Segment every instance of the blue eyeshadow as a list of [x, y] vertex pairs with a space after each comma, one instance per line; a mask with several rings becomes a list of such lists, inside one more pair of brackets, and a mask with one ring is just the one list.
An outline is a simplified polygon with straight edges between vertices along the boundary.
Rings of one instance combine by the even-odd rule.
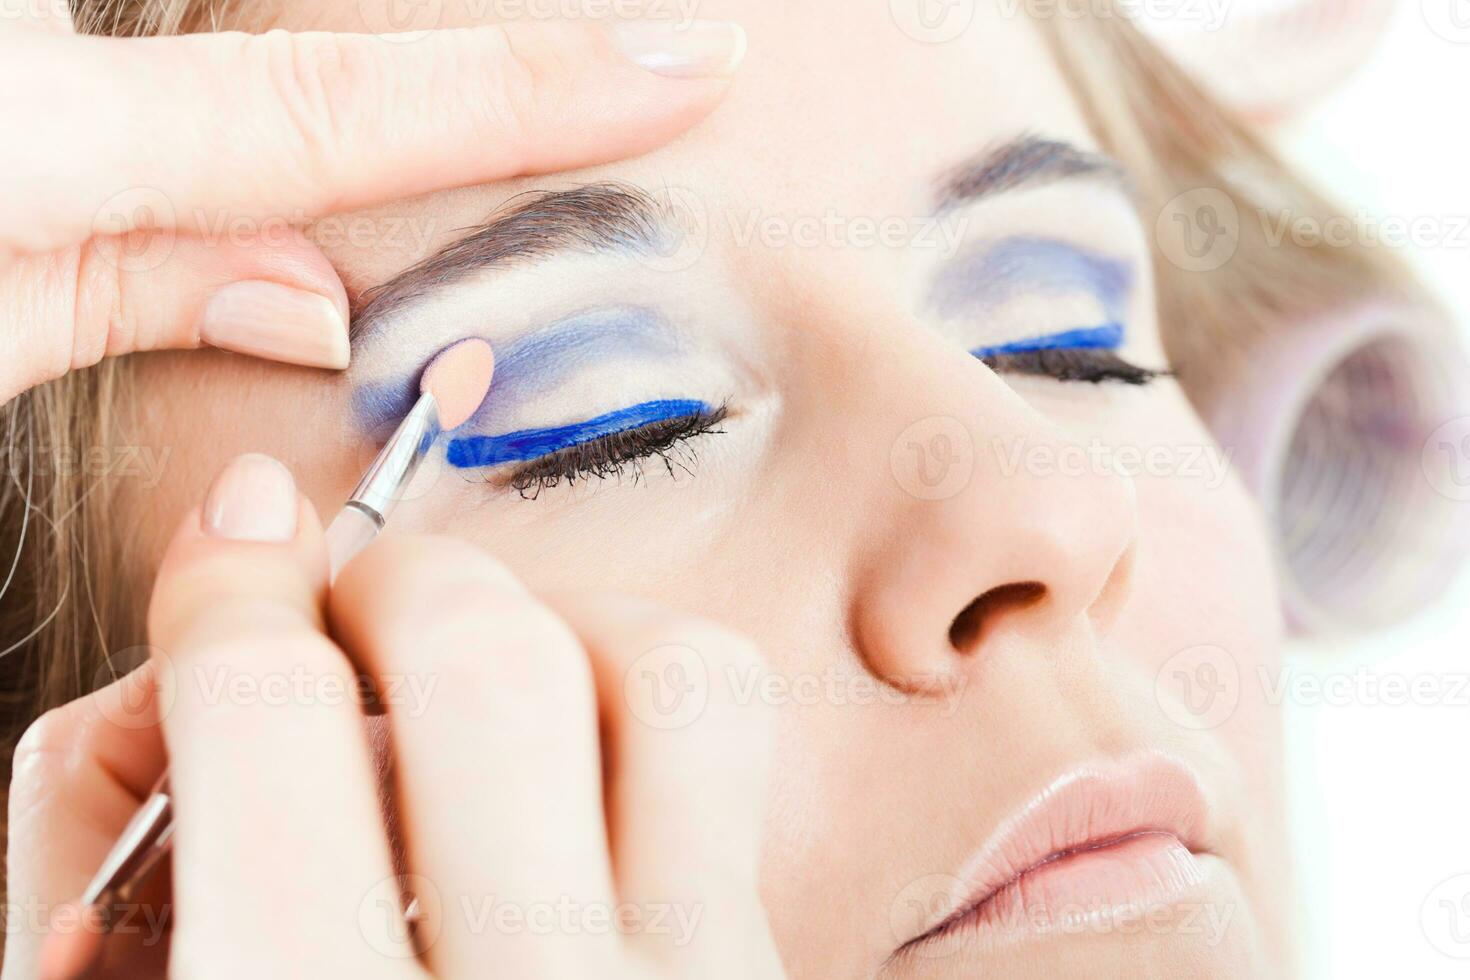
[[984, 314], [994, 310], [1018, 294], [1061, 295], [1084, 293], [1097, 297], [1111, 322], [1122, 323], [1134, 280], [1131, 263], [1100, 255], [1063, 241], [1034, 237], [1016, 237], [986, 244], [957, 258], [936, 280], [929, 299], [934, 310], [945, 318]]
[[493, 386], [475, 418], [476, 427], [483, 429], [520, 404], [564, 382], [569, 373], [580, 369], [588, 360], [669, 355], [678, 351], [674, 334], [659, 314], [644, 307], [621, 306], [572, 315], [529, 335], [496, 346], [496, 368]]
[[494, 436], [469, 436], [454, 438], [449, 442], [447, 452], [448, 462], [457, 468], [472, 469], [535, 459], [606, 436], [638, 429], [657, 422], [707, 413], [713, 410], [707, 403], [696, 400], [656, 400], [611, 412], [583, 422], [558, 427], [522, 430]]
[[1124, 333], [1122, 326], [1116, 322], [1099, 326], [1069, 330], [994, 346], [977, 348], [971, 351], [973, 357], [982, 358], [1044, 350], [1077, 349], [1115, 349], [1122, 345]]
[[[482, 429], [495, 424], [497, 418], [514, 410], [518, 405], [559, 384], [590, 359], [668, 355], [677, 351], [677, 340], [659, 314], [644, 307], [620, 306], [573, 314], [526, 335], [495, 344], [496, 370], [490, 393], [470, 424]], [[410, 410], [418, 397], [420, 370], [409, 376], [361, 386], [353, 395], [354, 409], [362, 429], [372, 432], [392, 426]]]

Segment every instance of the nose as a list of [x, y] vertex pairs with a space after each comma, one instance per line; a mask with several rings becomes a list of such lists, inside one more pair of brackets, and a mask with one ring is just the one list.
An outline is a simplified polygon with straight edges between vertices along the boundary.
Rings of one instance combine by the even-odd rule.
[[916, 420], [897, 435], [890, 450], [890, 480], [876, 493], [853, 610], [855, 638], [871, 671], [905, 690], [922, 690], [938, 684], [1009, 634], [1042, 642], [1087, 629], [1095, 639], [1106, 635], [1126, 601], [1137, 532], [1136, 500], [1132, 481], [1110, 469], [1105, 456], [1034, 411], [999, 378], [977, 367], [959, 401], [943, 406], [931, 401], [927, 408], [952, 410]]

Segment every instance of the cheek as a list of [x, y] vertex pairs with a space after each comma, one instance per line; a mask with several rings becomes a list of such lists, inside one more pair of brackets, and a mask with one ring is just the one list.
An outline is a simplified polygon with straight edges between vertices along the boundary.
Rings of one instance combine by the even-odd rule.
[[1122, 650], [1146, 676], [1156, 698], [1170, 694], [1195, 698], [1182, 725], [1186, 735], [1213, 739], [1240, 762], [1244, 772], [1274, 772], [1278, 764], [1279, 706], [1270, 697], [1280, 667], [1283, 630], [1272, 552], [1255, 504], [1233, 480], [1213, 489], [1178, 485], [1178, 481], [1150, 481], [1139, 484], [1140, 538], [1132, 607], [1119, 629]]
[[1273, 693], [1279, 684], [1283, 627], [1271, 543], [1255, 503], [1232, 476], [1196, 478], [1177, 475], [1138, 480], [1139, 544], [1132, 602], [1111, 643], [1132, 679], [1140, 685], [1139, 702], [1159, 737], [1200, 759], [1215, 759], [1222, 772], [1230, 772], [1227, 809], [1239, 815], [1241, 837], [1230, 843], [1260, 893], [1271, 894], [1272, 867], [1286, 866], [1268, 859], [1285, 847], [1279, 820], [1259, 815], [1280, 813], [1283, 803], [1281, 708]]
[[1159, 391], [1168, 404], [1129, 423], [1130, 441], [1141, 449], [1132, 461], [1138, 508], [1138, 549], [1131, 604], [1118, 630], [1137, 638], [1126, 647], [1152, 674], [1182, 651], [1202, 644], [1223, 649], [1222, 670], [1258, 688], [1261, 668], [1272, 669], [1280, 660], [1282, 617], [1271, 538], [1257, 504], [1240, 483], [1229, 458], [1194, 415], [1180, 391]]
[[1257, 663], [1275, 663], [1281, 638], [1280, 600], [1267, 532], [1254, 503], [1232, 478], [1216, 488], [1176, 477], [1138, 481], [1139, 537], [1132, 620], [1142, 619], [1156, 635], [1158, 646], [1171, 649], [1194, 644], [1215, 644], [1229, 650], [1243, 672]]

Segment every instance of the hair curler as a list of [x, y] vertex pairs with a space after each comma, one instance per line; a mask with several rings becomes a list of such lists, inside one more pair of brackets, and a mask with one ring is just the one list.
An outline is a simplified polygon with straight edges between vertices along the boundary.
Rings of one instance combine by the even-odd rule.
[[1336, 312], [1272, 336], [1272, 349], [1252, 351], [1249, 371], [1240, 371], [1206, 414], [1244, 481], [1262, 503], [1277, 544], [1287, 619], [1298, 632], [1376, 629], [1400, 622], [1430, 605], [1451, 586], [1470, 555], [1470, 358], [1455, 328], [1434, 310], [1388, 299]]

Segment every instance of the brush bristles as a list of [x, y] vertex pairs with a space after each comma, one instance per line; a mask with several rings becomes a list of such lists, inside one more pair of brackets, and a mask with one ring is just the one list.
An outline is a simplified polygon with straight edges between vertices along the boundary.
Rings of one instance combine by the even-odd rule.
[[487, 395], [492, 381], [495, 364], [494, 352], [489, 343], [479, 338], [468, 338], [446, 348], [425, 369], [420, 383], [421, 392], [434, 395], [441, 428], [446, 431], [458, 428], [473, 416]]

